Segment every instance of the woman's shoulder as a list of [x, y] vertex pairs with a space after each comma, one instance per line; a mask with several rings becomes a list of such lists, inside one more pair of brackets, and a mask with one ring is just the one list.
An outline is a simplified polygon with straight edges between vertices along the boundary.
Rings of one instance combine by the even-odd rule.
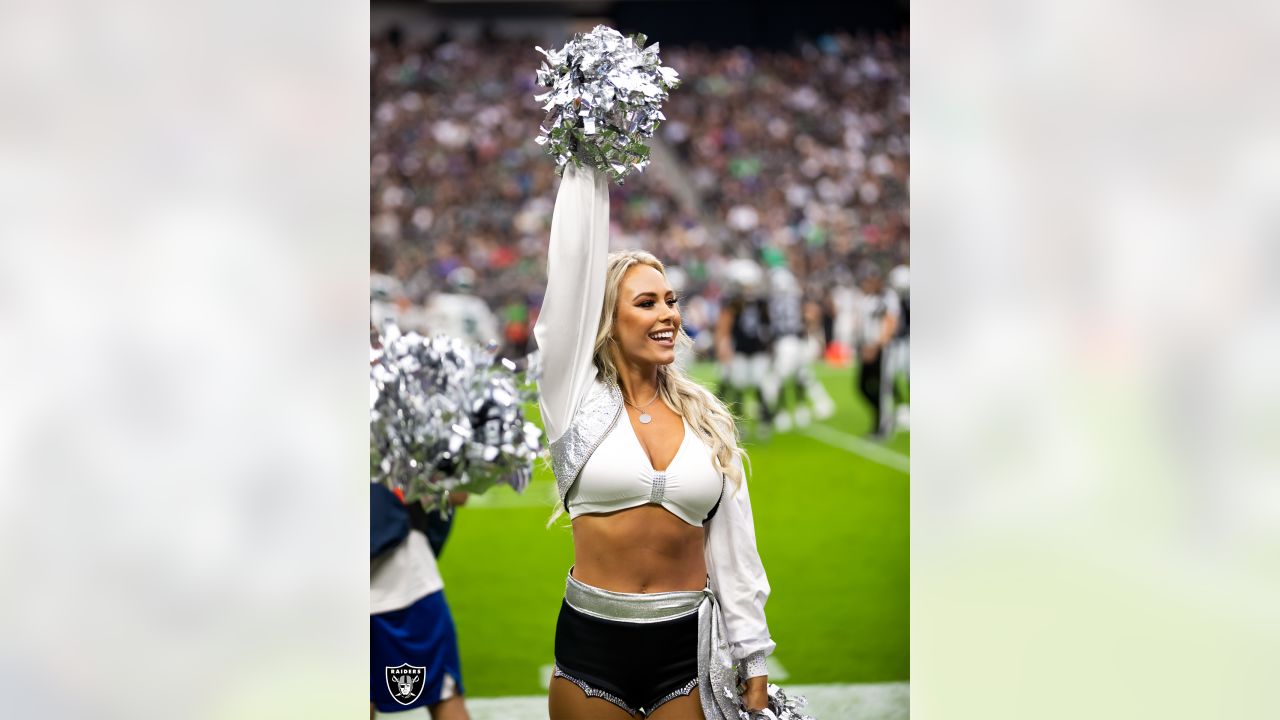
[[597, 396], [607, 395], [611, 392], [616, 392], [620, 393], [616, 382], [611, 382], [604, 378], [598, 369], [593, 365], [590, 371], [592, 375], [592, 379], [588, 387], [586, 395], [589, 398]]
[[623, 405], [621, 392], [617, 384], [602, 378], [596, 369], [592, 368], [593, 376], [574, 412], [571, 427], [582, 431], [584, 424], [589, 427], [594, 425], [593, 420], [606, 420], [611, 418]]

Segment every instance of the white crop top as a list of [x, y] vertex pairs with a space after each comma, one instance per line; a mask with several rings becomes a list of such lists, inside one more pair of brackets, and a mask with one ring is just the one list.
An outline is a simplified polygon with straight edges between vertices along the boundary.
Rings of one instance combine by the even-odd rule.
[[565, 498], [571, 519], [587, 513], [607, 513], [652, 503], [660, 505], [689, 524], [701, 527], [721, 498], [723, 478], [715, 469], [710, 451], [685, 422], [682, 443], [666, 469], [655, 471], [632, 426], [624, 413], [594, 452]]

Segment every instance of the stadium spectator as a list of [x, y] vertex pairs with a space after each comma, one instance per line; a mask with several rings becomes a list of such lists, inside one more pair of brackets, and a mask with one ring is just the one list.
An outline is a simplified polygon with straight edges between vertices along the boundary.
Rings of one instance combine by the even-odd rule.
[[[702, 297], [708, 325], [714, 323], [721, 293], [716, 273], [731, 258], [745, 255], [788, 267], [803, 287], [826, 288], [862, 258], [873, 258], [885, 269], [908, 260], [909, 74], [906, 39], [836, 33], [803, 42], [790, 52], [741, 48], [724, 51], [663, 46], [664, 60], [689, 81], [672, 94], [658, 141], [670, 148], [681, 182], [652, 169], [610, 189], [616, 245], [648, 249], [687, 274], [686, 300]], [[412, 40], [390, 32], [373, 41], [371, 56], [371, 270], [400, 281], [406, 303], [419, 308], [444, 287], [449, 274], [465, 266], [476, 274], [475, 292], [501, 319], [500, 337], [510, 354], [529, 348], [528, 336], [545, 282], [545, 245], [556, 182], [553, 164], [533, 140], [544, 113], [536, 100], [535, 70], [541, 60], [532, 40]], [[711, 343], [703, 342], [699, 350], [710, 355]]]

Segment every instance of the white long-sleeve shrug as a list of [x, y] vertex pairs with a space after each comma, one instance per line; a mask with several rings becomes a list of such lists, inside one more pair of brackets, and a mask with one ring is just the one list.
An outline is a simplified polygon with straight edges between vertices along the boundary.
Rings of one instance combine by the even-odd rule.
[[[609, 232], [609, 198], [606, 178], [593, 170], [569, 165], [564, 171], [553, 212], [544, 303], [533, 331], [541, 354], [540, 405], [548, 441], [553, 442], [567, 431], [598, 374], [591, 357], [605, 290]], [[766, 674], [765, 658], [775, 647], [768, 630], [763, 607], [771, 590], [757, 550], [750, 500], [745, 479], [736, 489], [730, 481], [715, 517], [707, 525], [705, 557], [711, 587], [720, 606], [730, 651], [745, 678]]]

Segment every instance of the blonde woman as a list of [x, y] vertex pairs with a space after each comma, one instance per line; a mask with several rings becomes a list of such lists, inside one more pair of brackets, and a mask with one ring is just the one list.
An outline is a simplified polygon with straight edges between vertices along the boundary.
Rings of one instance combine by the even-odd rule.
[[606, 178], [592, 169], [569, 166], [564, 171], [553, 214], [544, 304], [534, 331], [542, 356], [540, 402], [559, 490], [560, 508], [571, 516], [575, 558], [557, 624], [554, 672], [548, 699], [551, 720], [601, 720], [626, 718], [736, 720], [739, 700], [750, 710], [767, 705], [765, 658], [774, 649], [763, 611], [770, 589], [756, 547], [749, 495], [734, 423], [724, 405], [673, 365], [677, 346], [691, 343], [681, 328], [679, 307], [661, 262], [647, 252], [608, 253], [609, 199]]

